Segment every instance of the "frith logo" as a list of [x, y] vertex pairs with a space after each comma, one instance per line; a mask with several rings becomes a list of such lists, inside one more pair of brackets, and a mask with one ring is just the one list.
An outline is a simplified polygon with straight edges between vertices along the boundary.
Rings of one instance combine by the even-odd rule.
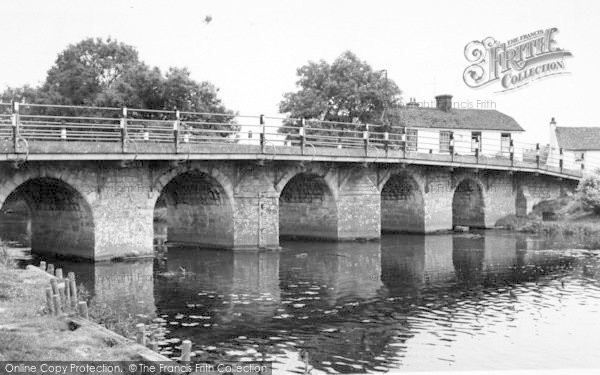
[[464, 81], [469, 87], [476, 88], [482, 87], [498, 81], [502, 88], [499, 92], [512, 90], [526, 85], [541, 78], [568, 73], [565, 69], [565, 58], [572, 56], [571, 52], [558, 47], [554, 38], [558, 31], [557, 27], [544, 30], [540, 30], [512, 39], [502, 44], [491, 37], [486, 38], [481, 41], [473, 41], [466, 45], [464, 52], [466, 59], [472, 64], [465, 69], [463, 76]]

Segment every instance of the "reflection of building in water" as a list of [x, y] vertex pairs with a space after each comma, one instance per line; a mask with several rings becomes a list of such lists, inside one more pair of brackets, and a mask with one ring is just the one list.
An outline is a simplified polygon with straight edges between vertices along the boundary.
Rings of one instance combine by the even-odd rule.
[[200, 312], [208, 314], [218, 311], [220, 321], [232, 321], [238, 317], [260, 319], [272, 316], [280, 301], [279, 278], [279, 252], [237, 252], [179, 247], [169, 248], [167, 259], [164, 265], [159, 267], [159, 274], [157, 278], [157, 307], [162, 313], [179, 312], [187, 304], [197, 304]]
[[[312, 246], [310, 242], [290, 242], [284, 246], [292, 251], [282, 253], [281, 277], [294, 288], [297, 282], [303, 282], [318, 286], [326, 286], [319, 290], [320, 299], [325, 301], [330, 305], [336, 305], [342, 299], [366, 299], [375, 297], [381, 286], [381, 244], [377, 242], [366, 242], [362, 243], [352, 242], [328, 243], [320, 243], [316, 246]], [[288, 285], [282, 285], [282, 289], [292, 291]]]
[[62, 267], [65, 275], [69, 272], [75, 272], [78, 284], [83, 284], [92, 298], [92, 303], [108, 306], [110, 310], [119, 313], [124, 313], [128, 315], [145, 314], [151, 317], [155, 315], [155, 305], [153, 271], [153, 259], [140, 260], [115, 263], [111, 262], [91, 263], [60, 261], [53, 262], [58, 267]]

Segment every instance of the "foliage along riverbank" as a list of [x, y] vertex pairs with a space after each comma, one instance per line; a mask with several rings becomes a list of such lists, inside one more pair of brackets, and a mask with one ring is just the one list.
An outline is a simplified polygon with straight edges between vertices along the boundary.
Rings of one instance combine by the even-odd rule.
[[137, 352], [129, 346], [117, 342], [87, 327], [74, 327], [63, 317], [48, 314], [44, 294], [49, 282], [49, 276], [31, 269], [19, 269], [5, 247], [0, 243], [0, 360], [23, 361], [55, 360], [76, 361], [106, 360], [123, 361], [140, 359]]
[[573, 236], [580, 236], [590, 238], [597, 237], [600, 244], [600, 216], [585, 206], [576, 195], [542, 202], [534, 207], [531, 213], [525, 217], [519, 217], [511, 215], [499, 221], [497, 226], [516, 231], [527, 233], [536, 233], [552, 235]]

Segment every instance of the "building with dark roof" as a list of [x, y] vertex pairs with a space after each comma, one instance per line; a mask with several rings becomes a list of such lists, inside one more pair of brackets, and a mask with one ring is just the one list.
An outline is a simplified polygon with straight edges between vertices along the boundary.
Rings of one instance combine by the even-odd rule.
[[507, 156], [510, 152], [510, 144], [516, 134], [524, 132], [523, 128], [511, 117], [496, 110], [453, 108], [451, 95], [437, 95], [434, 107], [422, 107], [413, 99], [405, 106], [393, 112], [395, 125], [399, 125], [405, 128], [406, 144], [408, 151], [439, 153], [450, 152], [450, 144], [454, 144], [454, 151], [458, 154], [474, 154], [478, 149], [481, 154]]
[[575, 163], [581, 163], [591, 165], [600, 165], [600, 127], [558, 127], [553, 117], [550, 123], [550, 146], [558, 150], [562, 149], [564, 159], [571, 160]]

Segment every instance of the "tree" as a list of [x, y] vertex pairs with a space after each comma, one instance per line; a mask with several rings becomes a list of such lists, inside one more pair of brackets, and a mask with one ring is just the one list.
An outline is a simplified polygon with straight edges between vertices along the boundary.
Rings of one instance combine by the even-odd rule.
[[109, 38], [106, 42], [99, 38], [95, 39], [89, 38], [68, 47], [59, 54], [54, 65], [48, 72], [46, 80], [41, 90], [50, 98], [60, 100], [60, 104], [73, 105], [95, 105], [99, 95], [112, 88], [116, 81], [131, 70], [138, 68], [140, 64], [137, 52], [134, 47], [118, 42]]
[[[366, 62], [361, 60], [352, 52], [346, 51], [334, 61], [331, 65], [322, 60], [318, 62], [310, 62], [297, 70], [298, 79], [297, 84], [299, 91], [284, 93], [284, 98], [279, 107], [280, 112], [288, 114], [290, 119], [302, 118], [344, 122], [380, 124], [385, 123], [384, 111], [397, 105], [401, 98], [401, 91], [392, 79], [387, 79], [383, 71], [376, 71]], [[287, 126], [299, 126], [298, 121], [286, 121]], [[330, 127], [340, 129], [343, 125], [334, 125]], [[289, 132], [287, 128], [281, 132]]]
[[[176, 110], [194, 112], [219, 113], [223, 116], [192, 115], [182, 118], [190, 124], [188, 128], [198, 128], [224, 130], [237, 132], [240, 128], [233, 123], [234, 112], [226, 108], [218, 96], [218, 90], [212, 83], [204, 81], [198, 82], [192, 79], [189, 71], [184, 68], [170, 68], [165, 76], [158, 67], [151, 67], [139, 60], [138, 52], [134, 47], [109, 38], [105, 41], [99, 38], [95, 39], [90, 38], [69, 46], [59, 54], [54, 64], [48, 72], [45, 82], [39, 87], [8, 88], [1, 95], [2, 101], [16, 100], [31, 103], [58, 105], [82, 105], [100, 107], [122, 107], [159, 110], [172, 112]], [[91, 109], [74, 111], [62, 108], [34, 108], [31, 112], [56, 115], [85, 115], [99, 112]], [[173, 115], [169, 113], [131, 111], [130, 117], [146, 119], [172, 119]], [[231, 136], [231, 133], [216, 133], [223, 137]], [[112, 111], [111, 116], [120, 116], [119, 112]], [[207, 121], [211, 124], [199, 124]]]
[[577, 189], [579, 194], [579, 198], [585, 208], [592, 211], [596, 214], [600, 214], [600, 175], [598, 172], [593, 175], [588, 176], [581, 180]]

